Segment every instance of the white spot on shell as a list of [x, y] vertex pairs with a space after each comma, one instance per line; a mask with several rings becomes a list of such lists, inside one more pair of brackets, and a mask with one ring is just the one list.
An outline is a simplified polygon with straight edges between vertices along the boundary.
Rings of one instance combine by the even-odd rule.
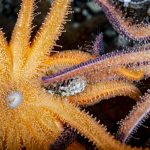
[[9, 107], [13, 109], [20, 105], [23, 101], [23, 96], [20, 92], [16, 91], [15, 92], [11, 92], [7, 97], [6, 100]]

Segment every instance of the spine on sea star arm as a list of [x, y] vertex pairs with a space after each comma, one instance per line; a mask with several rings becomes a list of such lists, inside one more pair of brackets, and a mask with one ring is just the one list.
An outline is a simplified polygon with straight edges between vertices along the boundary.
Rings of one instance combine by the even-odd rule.
[[[51, 52], [53, 47], [55, 44], [56, 40], [58, 40], [58, 36], [60, 36], [63, 29], [63, 24], [65, 24], [67, 20], [66, 21], [66, 16], [70, 13], [69, 8], [70, 10], [69, 4], [70, 6], [71, 0], [54, 0], [52, 4], [52, 8], [50, 12], [48, 14], [40, 30], [37, 34], [32, 44], [31, 45], [32, 50], [27, 51], [26, 55], [27, 59], [26, 64], [27, 70], [26, 74], [29, 76], [34, 76], [33, 73], [37, 73], [37, 69], [41, 64], [49, 53]], [[30, 68], [31, 68], [33, 69], [31, 70]], [[31, 67], [29, 66], [33, 66]]]
[[34, 1], [36, 0], [23, 0], [22, 2], [21, 9], [19, 13], [18, 19], [13, 32], [10, 43], [10, 48], [13, 54], [13, 73], [19, 73], [16, 71], [20, 71], [21, 68], [24, 62], [23, 61], [25, 59], [24, 56], [26, 50], [29, 49], [30, 43], [30, 37], [32, 26], [31, 28], [33, 17], [33, 12], [35, 7], [34, 5]]
[[138, 129], [142, 124], [150, 115], [150, 96], [149, 92], [150, 92], [149, 90], [148, 93], [143, 97], [142, 98], [141, 102], [138, 102], [136, 106], [135, 105], [133, 109], [130, 113], [124, 120], [120, 122], [120, 126], [121, 125], [117, 135], [117, 138], [121, 140], [123, 143], [127, 143], [132, 137], [132, 136]]

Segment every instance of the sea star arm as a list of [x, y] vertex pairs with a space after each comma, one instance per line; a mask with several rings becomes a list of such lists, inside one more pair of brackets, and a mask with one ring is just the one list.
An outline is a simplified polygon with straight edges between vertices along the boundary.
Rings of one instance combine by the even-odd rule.
[[117, 138], [123, 142], [123, 143], [127, 143], [132, 137], [132, 136], [142, 124], [150, 115], [150, 94], [148, 93], [144, 96], [143, 96], [141, 101], [139, 102], [137, 102], [137, 104], [130, 113], [124, 120], [120, 122], [120, 128], [117, 135]]
[[[126, 68], [119, 68], [113, 71], [118, 75], [120, 75], [124, 77], [128, 80], [133, 80], [133, 81], [142, 79], [144, 77], [144, 73], [141, 71], [142, 72], [138, 71], [134, 71]], [[103, 33], [100, 33], [96, 38], [96, 39], [93, 43], [93, 54], [98, 57], [99, 57], [104, 54], [104, 44], [103, 37]]]
[[73, 129], [69, 127], [70, 128], [64, 129], [64, 130], [61, 134], [56, 140], [50, 147], [51, 150], [59, 150], [57, 149], [66, 150], [76, 150], [74, 149], [81, 150], [86, 150], [86, 149], [85, 145], [82, 145], [76, 141], [77, 136], [78, 134], [73, 130], [75, 129]]
[[79, 63], [84, 62], [91, 59], [92, 59], [96, 58], [88, 53], [77, 50], [65, 50], [67, 51], [59, 52], [46, 59], [43, 65], [44, 65], [44, 68], [48, 68], [47, 70], [53, 73], [55, 72], [55, 73], [62, 69], [64, 69], [70, 67], [74, 65], [81, 64]]
[[37, 69], [41, 64], [45, 58], [51, 51], [58, 37], [63, 29], [63, 25], [66, 21], [66, 15], [68, 15], [70, 11], [69, 10], [69, 5], [71, 2], [71, 0], [55, 0], [52, 5], [52, 9], [51, 10], [48, 14], [40, 30], [37, 34], [31, 46], [31, 50], [28, 51], [26, 55], [27, 59], [26, 64], [26, 75], [31, 76], [35, 76], [32, 74], [36, 74], [37, 73]]
[[[148, 75], [148, 69], [146, 64], [145, 68], [142, 66], [140, 67], [140, 71], [139, 69], [139, 65], [137, 69], [138, 70], [132, 68], [128, 68], [123, 66], [117, 67], [112, 67], [112, 70], [109, 69], [111, 68], [104, 68], [102, 72], [97, 71], [89, 73], [86, 74], [86, 79], [91, 82], [91, 78], [92, 79], [92, 83], [95, 83], [100, 81], [115, 80], [120, 80], [124, 79], [124, 80], [132, 82], [134, 81], [138, 81], [142, 79], [144, 79], [145, 75], [144, 69], [145, 71], [146, 69], [147, 77]], [[101, 75], [101, 76], [98, 75], [102, 74]]]
[[[61, 70], [67, 68], [81, 63], [95, 58], [96, 57], [88, 53], [77, 50], [65, 50], [67, 51], [60, 52], [55, 54], [50, 57], [49, 58], [48, 56], [43, 65], [45, 70], [45, 68], [48, 68], [48, 73], [56, 73]], [[128, 69], [124, 67], [125, 68], [121, 68], [115, 69], [111, 72], [113, 72], [119, 76], [121, 76], [131, 81], [140, 80], [144, 77], [144, 72], [142, 71], [135, 71], [132, 69]], [[93, 50], [97, 52], [98, 52], [98, 45], [96, 46], [97, 50]], [[99, 76], [99, 74], [95, 74], [94, 77]], [[100, 46], [101, 46], [102, 42], [101, 45], [99, 42]], [[100, 38], [99, 36], [98, 38]]]
[[137, 26], [136, 24], [132, 25], [131, 25], [129, 21], [125, 20], [125, 18], [122, 13], [122, 12], [115, 8], [115, 5], [114, 7], [112, 3], [111, 5], [111, 1], [107, 0], [95, 0], [102, 8], [108, 18], [110, 22], [118, 32], [122, 34], [131, 39], [139, 41], [148, 40], [150, 40], [150, 25], [141, 25]]
[[66, 98], [67, 101], [76, 105], [83, 106], [92, 105], [101, 101], [102, 100], [107, 99], [118, 96], [128, 96], [136, 100], [138, 100], [141, 93], [138, 88], [136, 88], [133, 84], [124, 82], [116, 81], [112, 81], [108, 82], [103, 82], [92, 84], [87, 85], [86, 89], [82, 92], [73, 96], [70, 96]]
[[[58, 72], [58, 73], [51, 75], [47, 77], [43, 77], [43, 81], [46, 83], [50, 83], [63, 81], [73, 77], [77, 76], [77, 75], [85, 78], [90, 82], [97, 82], [105, 80], [108, 80], [111, 76], [111, 79], [115, 79], [118, 77], [117, 74], [112, 73], [114, 72], [113, 71], [119, 69], [117, 68], [122, 68], [127, 67], [137, 71], [144, 71], [144, 74], [147, 70], [146, 67], [144, 68], [145, 70], [140, 69], [144, 66], [146, 66], [149, 64], [143, 62], [149, 62], [150, 58], [150, 49], [144, 50], [146, 49], [138, 49], [136, 50], [131, 50], [119, 52], [112, 52], [97, 58], [92, 60], [87, 61], [69, 68], [63, 70]], [[114, 74], [115, 75], [113, 77], [112, 74]], [[100, 76], [97, 75], [100, 74]]]
[[[49, 100], [50, 97], [46, 97], [46, 95], [42, 102], [36, 103], [33, 104], [33, 106], [38, 108], [39, 107], [43, 108], [48, 109], [58, 116], [58, 118], [65, 123], [69, 124], [71, 127], [75, 128], [79, 132], [90, 140], [99, 148], [101, 148], [105, 150], [111, 149], [112, 150], [131, 150], [131, 147], [129, 146], [123, 145], [118, 141], [114, 140], [114, 138], [106, 132], [106, 130], [103, 126], [98, 124], [95, 120], [90, 117], [89, 115], [70, 104], [64, 102], [60, 100], [54, 99]], [[133, 148], [133, 150], [137, 150], [140, 148]]]
[[0, 29], [0, 75], [1, 75], [0, 77], [3, 78], [3, 74], [5, 76], [7, 76], [9, 71], [10, 74], [10, 70], [12, 69], [12, 54], [8, 46], [8, 44], [4, 36], [4, 34]]
[[127, 80], [134, 81], [138, 81], [144, 78], [144, 70], [143, 72], [141, 68], [141, 71], [138, 71], [130, 69], [125, 68], [121, 67], [123, 68], [117, 68], [115, 71], [116, 74], [121, 76], [127, 79]]
[[[47, 67], [50, 73], [55, 73], [63, 69], [76, 65], [81, 63], [95, 58], [95, 56], [93, 56], [88, 53], [76, 50], [68, 50], [66, 51], [60, 52], [56, 54], [52, 55], [52, 56], [47, 58], [43, 65], [44, 65], [44, 68]], [[121, 76], [127, 79], [127, 80], [131, 80], [133, 81], [142, 79], [144, 77], [144, 73], [141, 71], [134, 71], [130, 69], [124, 68], [117, 68], [119, 69], [114, 69], [114, 71], [113, 72], [117, 74], [119, 76]]]
[[[22, 108], [23, 112], [19, 111], [17, 113], [17, 111], [13, 113], [13, 116], [14, 116], [16, 113], [17, 117], [12, 117], [10, 112], [7, 112], [7, 114], [0, 114], [1, 117], [0, 121], [3, 121], [3, 124], [1, 126], [2, 135], [5, 136], [5, 141], [3, 140], [1, 136], [0, 144], [2, 143], [3, 146], [0, 145], [2, 150], [5, 146], [9, 149], [21, 149], [23, 145], [25, 148], [30, 149], [43, 149], [53, 143], [60, 134], [62, 130], [58, 127], [57, 122], [58, 119], [53, 114], [53, 112], [48, 111], [45, 109], [40, 109], [38, 110], [34, 107], [31, 108], [26, 105], [28, 107]], [[12, 123], [7, 127], [9, 121]], [[6, 120], [2, 119], [5, 115], [5, 119]], [[11, 115], [9, 116], [7, 116], [7, 115]], [[6, 109], [5, 112], [6, 113]]]
[[51, 146], [50, 145], [51, 150], [58, 150], [56, 149], [66, 150], [66, 149], [70, 144], [74, 142], [74, 141], [77, 137], [77, 133], [76, 132], [75, 133], [73, 129], [69, 128], [65, 128], [63, 132], [61, 134]]
[[104, 54], [104, 44], [103, 37], [103, 33], [100, 33], [96, 38], [95, 42], [93, 44], [93, 54], [96, 56], [100, 56]]
[[29, 43], [31, 31], [31, 26], [33, 18], [33, 11], [35, 6], [34, 5], [34, 0], [23, 0], [22, 2], [21, 9], [19, 13], [18, 19], [14, 29], [13, 32], [10, 43], [10, 48], [13, 53], [13, 74], [20, 72], [20, 70], [23, 65], [23, 59], [26, 59], [23, 56], [26, 50], [27, 51], [29, 49], [30, 43]]

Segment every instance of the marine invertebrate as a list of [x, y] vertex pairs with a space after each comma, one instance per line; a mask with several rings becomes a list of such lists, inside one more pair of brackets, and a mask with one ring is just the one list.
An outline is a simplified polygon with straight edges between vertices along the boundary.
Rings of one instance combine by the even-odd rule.
[[[62, 129], [59, 125], [59, 120], [55, 118], [55, 115], [44, 110], [46, 112], [37, 114], [37, 110], [34, 106], [33, 110], [31, 106], [28, 107], [27, 105], [33, 104], [40, 100], [40, 96], [39, 95], [44, 96], [44, 90], [42, 95], [39, 92], [37, 95], [36, 91], [42, 90], [38, 76], [35, 77], [35, 74], [41, 76], [42, 72], [38, 72], [40, 62], [44, 62], [47, 57], [46, 54], [53, 45], [55, 41], [60, 33], [62, 26], [61, 26], [64, 21], [64, 16], [69, 13], [69, 6], [70, 1], [55, 1], [52, 7], [51, 14], [48, 14], [46, 19], [32, 46], [30, 46], [31, 23], [33, 19], [34, 0], [24, 0], [19, 15], [10, 43], [8, 44], [5, 39], [2, 31], [0, 31], [0, 59], [1, 63], [0, 67], [1, 69], [0, 76], [1, 86], [0, 95], [1, 99], [0, 106], [1, 104], [0, 112], [1, 120], [3, 123], [0, 128], [1, 132], [0, 149], [20, 149], [24, 147], [27, 149], [48, 149], [49, 144], [56, 138]], [[41, 37], [46, 35], [52, 34], [50, 38], [45, 40], [44, 46], [39, 42]], [[45, 51], [35, 56], [36, 51], [40, 50], [41, 45]], [[33, 64], [32, 58], [34, 58], [34, 60], [38, 59], [37, 63]], [[61, 14], [57, 12], [61, 6]], [[45, 119], [49, 116], [53, 121]], [[33, 46], [37, 48], [38, 45], [39, 49], [30, 48]], [[33, 74], [32, 70], [32, 63], [34, 72]], [[49, 28], [50, 25], [53, 28]], [[48, 142], [50, 138], [51, 142]], [[42, 58], [42, 60], [37, 58]], [[32, 117], [35, 115], [37, 117]], [[48, 40], [51, 39], [51, 42]], [[37, 45], [34, 43], [38, 43]]]
[[99, 56], [104, 54], [104, 46], [103, 37], [103, 33], [100, 33], [96, 38], [95, 42], [93, 44], [93, 54], [98, 57]]
[[[56, 150], [60, 148], [60, 146], [62, 150], [65, 150], [74, 140], [77, 136], [77, 135], [74, 131], [73, 129], [65, 127], [67, 128], [64, 129], [65, 131], [61, 133], [61, 134], [58, 138], [52, 146], [51, 144], [51, 149], [54, 150]], [[64, 144], [68, 143], [67, 144], [67, 145]]]
[[[120, 86], [116, 85], [115, 87], [115, 81], [110, 81], [113, 80], [117, 80], [118, 83], [119, 78], [116, 77], [120, 75], [122, 76], [120, 77], [125, 77], [125, 79], [129, 80], [135, 79], [136, 74], [138, 76], [137, 80], [141, 79], [141, 76], [143, 79], [144, 75], [150, 76], [149, 75], [149, 69], [147, 68], [149, 65], [149, 45], [145, 46], [139, 47], [126, 51], [118, 52], [113, 52], [91, 60], [82, 63], [74, 66], [55, 73], [49, 76], [43, 77], [43, 79], [45, 83], [50, 85], [54, 85], [58, 83], [66, 81], [69, 79], [79, 76], [86, 79], [87, 80], [90, 86], [89, 87], [89, 93], [85, 90], [79, 94], [67, 97], [67, 101], [73, 103], [74, 103], [75, 98], [73, 97], [76, 97], [77, 105], [87, 105], [88, 100], [90, 105], [91, 104], [98, 102], [99, 99], [104, 99], [107, 97], [103, 98], [102, 96], [98, 97], [98, 95], [94, 98], [94, 102], [92, 99], [93, 95], [95, 95], [94, 92], [97, 94], [96, 88], [99, 92], [100, 90], [99, 95], [102, 92], [103, 86], [101, 90], [100, 88], [101, 86], [97, 88], [94, 87], [94, 91], [92, 94], [92, 92], [91, 87], [102, 83], [108, 91], [110, 86], [111, 88], [111, 82], [113, 82], [112, 87], [112, 89]], [[101, 148], [106, 149], [111, 149], [111, 146], [106, 147], [102, 144], [101, 143]], [[90, 100], [90, 101], [86, 98], [85, 102], [83, 97], [87, 96]], [[88, 137], [86, 134], [87, 137], [93, 141], [92, 137]], [[101, 74], [100, 78], [98, 78], [99, 73], [100, 74]], [[108, 85], [107, 87], [107, 82], [104, 81], [109, 81]], [[113, 73], [111, 74], [107, 73], [109, 72]], [[113, 148], [117, 150], [117, 147]], [[131, 79], [130, 76], [131, 78], [133, 74], [133, 78]], [[72, 96], [73, 98], [71, 102], [71, 100]], [[79, 131], [79, 128], [76, 129]], [[109, 64], [111, 61], [111, 65]], [[131, 124], [129, 123], [129, 125], [133, 125]], [[124, 149], [128, 149], [127, 147]], [[110, 79], [108, 78], [113, 77]], [[122, 86], [121, 89], [123, 89]], [[120, 149], [122, 149], [121, 146]], [[121, 78], [120, 81], [122, 80]], [[85, 91], [85, 96], [84, 94]], [[87, 94], [90, 93], [89, 95]], [[104, 95], [106, 94], [101, 94]], [[128, 129], [127, 132], [129, 131]]]
[[[62, 81], [72, 77], [77, 75], [78, 73], [78, 76], [84, 77], [90, 82], [95, 82], [109, 80], [109, 78], [112, 79], [117, 79], [119, 74], [117, 70], [118, 69], [126, 67], [130, 69], [132, 69], [137, 68], [135, 69], [141, 71], [143, 71], [148, 74], [148, 69], [145, 67], [144, 69], [144, 65], [145, 66], [149, 65], [143, 62], [148, 62], [150, 57], [149, 53], [149, 49], [145, 50], [146, 48], [138, 48], [134, 50], [133, 50], [113, 52], [96, 58], [82, 63], [69, 68], [63, 70], [58, 72], [59, 73], [53, 74], [47, 77], [43, 77], [44, 82], [46, 83], [50, 83]], [[99, 74], [102, 72], [103, 72], [101, 76], [96, 76], [96, 78], [93, 78], [95, 75], [95, 73]], [[143, 66], [143, 70], [142, 70], [142, 66]], [[116, 74], [114, 73], [115, 71], [116, 73]], [[94, 73], [94, 76], [91, 75], [93, 75]], [[112, 75], [113, 73], [113, 77]]]
[[137, 104], [126, 118], [120, 122], [120, 128], [117, 135], [118, 139], [120, 139], [123, 143], [127, 143], [132, 137], [132, 136], [142, 124], [149, 116], [150, 112], [149, 107], [150, 109], [150, 103], [149, 90], [148, 93], [140, 99], [143, 99], [139, 102]]
[[[89, 61], [84, 62], [79, 65], [76, 65], [72, 67], [51, 75], [43, 78], [44, 82], [48, 83], [50, 85], [56, 84], [65, 81], [70, 78], [75, 78], [73, 77], [79, 76], [89, 80], [88, 84], [89, 83], [95, 81], [98, 76], [96, 75], [101, 74], [101, 78], [104, 75], [104, 79], [110, 80], [106, 77], [108, 77], [106, 73], [103, 72], [107, 71], [110, 69], [113, 73], [114, 72], [115, 68], [118, 75], [120, 69], [123, 77], [124, 74], [128, 80], [131, 74], [132, 75], [134, 76], [139, 75], [139, 77], [143, 76], [143, 70], [145, 74], [149, 75], [148, 72], [147, 67], [145, 67], [149, 64], [144, 61], [148, 62], [149, 60], [149, 45], [146, 46], [148, 47], [140, 47], [135, 50], [134, 48], [130, 51], [114, 53], [114, 52], [109, 54], [102, 57], [96, 58]], [[101, 81], [98, 83], [93, 83], [95, 84], [89, 86], [89, 93], [85, 90], [82, 92], [74, 96], [71, 96], [67, 97], [67, 101], [74, 103], [75, 99], [77, 101], [77, 105], [83, 105], [92, 104], [96, 102], [100, 99], [105, 99], [106, 97], [104, 98], [100, 95], [100, 97], [94, 97], [93, 96], [95, 95], [94, 92], [97, 93], [96, 89], [101, 92], [99, 92], [99, 95], [102, 91], [103, 88], [104, 90], [104, 86], [103, 85], [101, 90], [98, 90], [102, 87], [101, 86], [95, 87], [97, 88], [94, 87], [93, 94], [91, 88], [93, 86], [97, 86], [99, 84], [105, 85], [106, 91], [107, 92], [111, 86], [110, 82], [113, 82], [112, 87], [112, 89], [120, 86], [116, 85], [115, 87], [115, 81], [109, 81], [108, 85], [107, 87], [107, 83], [104, 82], [102, 78], [98, 81]], [[93, 74], [92, 78], [85, 78], [88, 77], [88, 74]], [[131, 69], [131, 73], [128, 69], [126, 69], [122, 67], [126, 67]], [[109, 68], [109, 62], [111, 62], [111, 68]], [[98, 74], [94, 74], [94, 70], [96, 70]], [[95, 98], [93, 102], [92, 97]], [[97, 77], [93, 79], [94, 75], [95, 76]], [[72, 97], [73, 97], [72, 101], [70, 101]], [[91, 139], [93, 138], [91, 137], [87, 137]], [[85, 99], [85, 101], [83, 97], [87, 98]], [[102, 68], [104, 69], [102, 71], [101, 67]], [[134, 73], [133, 69], [134, 70], [136, 71]], [[90, 99], [88, 101], [87, 97], [88, 98]], [[76, 129], [79, 131], [79, 128]], [[106, 146], [102, 147], [108, 149], [105, 147]], [[138, 61], [137, 57], [139, 57]], [[115, 77], [114, 80], [116, 80]], [[122, 86], [121, 89], [123, 89]], [[105, 69], [106, 66], [106, 71]], [[75, 71], [78, 70], [80, 71]], [[121, 91], [120, 89], [119, 92]], [[101, 94], [104, 95], [106, 94]], [[111, 146], [108, 147], [110, 148]]]
[[[127, 6], [130, 4], [132, 4], [136, 6], [142, 6], [141, 3], [148, 3], [148, 5], [143, 8], [145, 9], [139, 10], [134, 10], [136, 9], [130, 11], [130, 8], [127, 8], [127, 11], [125, 8], [121, 7], [116, 7], [121, 4], [119, 3], [118, 5], [118, 1], [108, 0], [96, 0], [97, 4], [99, 4], [102, 8], [108, 18], [110, 22], [119, 33], [131, 39], [138, 41], [145, 41], [150, 39], [150, 28], [149, 21], [145, 21], [147, 20], [144, 18], [149, 18], [148, 11], [148, 9], [149, 1], [131, 1], [133, 0], [125, 1], [120, 1], [122, 2]], [[138, 13], [143, 10], [145, 10], [145, 12], [144, 16]], [[141, 16], [142, 16], [141, 20], [139, 20]]]
[[[66, 21], [65, 17], [70, 12], [69, 9], [70, 0], [57, 0], [53, 2], [51, 11], [47, 16], [40, 30], [37, 34], [33, 42], [30, 45], [31, 24], [33, 18], [34, 0], [23, 0], [21, 9], [10, 43], [8, 44], [4, 37], [3, 32], [0, 30], [0, 66], [1, 70], [0, 75], [0, 99], [1, 97], [0, 106], [0, 149], [20, 149], [24, 148], [29, 149], [48, 149], [49, 145], [53, 143], [64, 129], [64, 124], [67, 124], [91, 140], [99, 148], [106, 149], [124, 150], [132, 148], [129, 146], [123, 145], [118, 141], [114, 140], [112, 136], [106, 133], [106, 129], [96, 121], [89, 115], [79, 108], [74, 105], [76, 99], [71, 103], [65, 101], [65, 98], [56, 94], [50, 94], [43, 88], [41, 78], [49, 71], [54, 74], [58, 70], [53, 70], [56, 62], [54, 58], [58, 59], [60, 63], [65, 61], [68, 66], [72, 64], [72, 59], [66, 59], [70, 54], [68, 53], [58, 54], [58, 56], [54, 56], [51, 60], [47, 54], [52, 51], [54, 44], [63, 28], [62, 25]], [[111, 92], [107, 92], [106, 97], [111, 96], [117, 93], [112, 85], [122, 86], [120, 90], [124, 87], [125, 91], [121, 94], [132, 96], [137, 98], [139, 95], [139, 91], [132, 83], [121, 81], [114, 84], [113, 81], [107, 84]], [[77, 64], [91, 58], [95, 57], [85, 53], [84, 59], [80, 59], [76, 62]], [[120, 68], [123, 66], [119, 63], [118, 64], [112, 59], [106, 59], [103, 56], [102, 60], [107, 63], [110, 60]], [[138, 57], [138, 53], [146, 56], [149, 51], [138, 51], [136, 52], [130, 53]], [[103, 64], [102, 68], [106, 70], [106, 75], [104, 71], [104, 79], [111, 66]], [[104, 87], [105, 83], [100, 85], [95, 85], [94, 91], [98, 87]], [[124, 72], [120, 71], [128, 78], [129, 77], [124, 74], [129, 71], [123, 68]], [[119, 60], [123, 55], [127, 57], [126, 54], [121, 53], [118, 57]], [[149, 60], [149, 54], [144, 61]], [[137, 61], [133, 59], [131, 62], [136, 63]], [[142, 65], [136, 68], [140, 70]], [[99, 57], [95, 60], [99, 62]], [[57, 65], [59, 70], [61, 65]], [[78, 77], [74, 79], [78, 82]], [[79, 52], [70, 52], [74, 54]], [[118, 73], [117, 69], [113, 71]], [[53, 64], [49, 62], [53, 60]], [[117, 68], [112, 67], [112, 70]], [[61, 13], [59, 12], [61, 8]], [[65, 55], [66, 57], [62, 59]], [[124, 63], [129, 64], [128, 62]]]

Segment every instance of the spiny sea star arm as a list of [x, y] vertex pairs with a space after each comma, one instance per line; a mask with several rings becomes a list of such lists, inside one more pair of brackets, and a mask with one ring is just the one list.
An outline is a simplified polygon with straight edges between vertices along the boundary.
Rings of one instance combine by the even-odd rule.
[[74, 141], [77, 137], [77, 133], [76, 132], [75, 133], [73, 129], [69, 128], [65, 128], [63, 132], [61, 134], [51, 146], [50, 145], [51, 150], [56, 150], [61, 149], [62, 150], [66, 150], [66, 149], [70, 144], [74, 142]]
[[8, 74], [12, 68], [12, 54], [8, 46], [8, 44], [4, 36], [4, 34], [0, 29], [0, 75], [2, 75], [2, 74], [6, 76], [6, 74]]
[[84, 105], [92, 105], [101, 101], [102, 100], [107, 99], [118, 96], [128, 96], [136, 100], [138, 100], [140, 95], [142, 94], [140, 92], [133, 84], [124, 82], [116, 81], [111, 81], [109, 82], [102, 82], [89, 85], [91, 84], [89, 84], [84, 91], [80, 93], [73, 96], [69, 96], [67, 99], [69, 102], [79, 106]]
[[[149, 64], [144, 62], [149, 62], [150, 58], [150, 49], [138, 49], [136, 50], [131, 50], [119, 52], [112, 52], [102, 56], [95, 59], [90, 60], [74, 66], [63, 70], [58, 72], [58, 73], [51, 75], [47, 77], [43, 77], [43, 81], [46, 83], [50, 83], [63, 81], [69, 78], [71, 78], [77, 76], [85, 77], [88, 81], [93, 82], [97, 82], [105, 80], [108, 80], [111, 76], [111, 79], [115, 79], [118, 77], [118, 73], [114, 74], [114, 70], [118, 70], [116, 69], [121, 68], [127, 67], [137, 71], [143, 71], [146, 73], [147, 69], [146, 67], [142, 70], [143, 66], [146, 66]], [[123, 71], [122, 69], [122, 72], [124, 75]], [[97, 75], [100, 74], [100, 76]]]
[[142, 124], [150, 115], [150, 93], [147, 93], [143, 98], [142, 96], [142, 101], [138, 102], [136, 106], [135, 105], [133, 109], [130, 113], [124, 120], [120, 122], [120, 126], [121, 125], [117, 135], [117, 138], [121, 140], [123, 143], [127, 143], [132, 137], [132, 136]]
[[105, 53], [104, 50], [104, 44], [103, 37], [103, 33], [100, 33], [96, 38], [95, 42], [93, 44], [93, 54], [96, 56], [100, 56], [104, 54]]
[[82, 145], [76, 141], [76, 139], [78, 135], [74, 130], [75, 129], [73, 129], [69, 127], [70, 128], [65, 129], [52, 145], [50, 146], [51, 150], [59, 150], [57, 149], [66, 150], [76, 150], [74, 149], [81, 150], [86, 150], [86, 149], [85, 145]]
[[[81, 63], [86, 61], [94, 59], [95, 57], [88, 53], [77, 50], [69, 50], [61, 52], [60, 52], [51, 56], [46, 59], [43, 65], [44, 67], [48, 68], [48, 72], [51, 73], [56, 73], [61, 70], [67, 68]], [[131, 69], [123, 68], [117, 68], [119, 69], [115, 69], [112, 71], [113, 73], [123, 77], [127, 79], [128, 80], [134, 81], [137, 80], [141, 80], [144, 76], [144, 72], [142, 71], [135, 71]], [[95, 76], [99, 76], [98, 74], [96, 75], [95, 73]], [[107, 75], [107, 70], [106, 73]]]
[[144, 71], [138, 71], [130, 69], [124, 68], [119, 68], [115, 70], [116, 74], [117, 74], [126, 78], [127, 79], [133, 81], [131, 80], [136, 81], [143, 79], [144, 77]]
[[37, 70], [36, 70], [41, 64], [45, 58], [51, 51], [54, 46], [56, 41], [60, 35], [63, 29], [63, 24], [66, 23], [66, 15], [68, 15], [70, 11], [69, 10], [69, 5], [71, 2], [71, 0], [55, 0], [52, 5], [52, 9], [51, 10], [48, 14], [40, 30], [37, 34], [31, 46], [31, 50], [28, 51], [26, 55], [27, 59], [26, 64], [27, 70], [27, 74], [32, 77], [34, 72], [35, 74]]
[[[134, 80], [132, 81], [136, 80], [139, 80], [143, 78], [144, 77], [144, 73], [142, 72], [130, 70], [126, 68], [119, 68], [115, 70], [115, 73], [119, 75], [121, 75], [127, 79], [128, 80]], [[104, 54], [104, 44], [103, 37], [103, 33], [100, 33], [96, 38], [96, 39], [93, 44], [93, 54], [98, 57]]]
[[107, 0], [95, 0], [102, 8], [109, 20], [117, 31], [122, 34], [129, 38], [133, 39], [134, 40], [141, 41], [146, 40], [150, 40], [150, 25], [146, 25], [144, 26], [140, 25], [140, 26], [135, 25], [131, 25], [129, 21], [125, 20], [125, 18], [122, 13], [122, 12], [115, 8], [116, 7], [111, 4], [111, 1]]
[[88, 53], [77, 50], [66, 50], [68, 51], [59, 52], [46, 59], [43, 65], [45, 65], [43, 66], [49, 69], [47, 70], [53, 73], [55, 72], [55, 73], [60, 70], [63, 69], [70, 67], [74, 65], [81, 64], [79, 63], [84, 62], [91, 59], [92, 59], [96, 58]]
[[[148, 74], [148, 69], [145, 68], [145, 69], [141, 66], [140, 71], [138, 66], [137, 70], [136, 71], [134, 67], [134, 69], [132, 68], [128, 68], [123, 66], [117, 67], [116, 65], [116, 68], [112, 66], [112, 67], [111, 71], [110, 68], [104, 68], [102, 72], [97, 71], [89, 73], [86, 74], [86, 79], [91, 82], [94, 83], [101, 81], [114, 80], [118, 80], [122, 79], [133, 82], [134, 81], [138, 81], [142, 79], [144, 79], [145, 75], [145, 74], [144, 70], [147, 70], [147, 76]], [[147, 67], [146, 65], [145, 67]]]
[[22, 57], [24, 56], [23, 55], [28, 48], [29, 50], [29, 47], [30, 43], [29, 43], [31, 31], [31, 26], [33, 18], [34, 3], [35, 0], [23, 0], [22, 2], [21, 9], [19, 13], [18, 19], [13, 32], [10, 43], [10, 48], [13, 53], [13, 72], [16, 73], [19, 71], [23, 64], [23, 59], [26, 59]]
[[[105, 128], [101, 125], [100, 125], [95, 121], [89, 115], [75, 107], [72, 104], [66, 103], [60, 100], [45, 96], [44, 97], [43, 96], [44, 100], [38, 103], [34, 103], [33, 106], [39, 108], [39, 107], [43, 108], [42, 107], [46, 109], [46, 108], [53, 112], [57, 115], [60, 120], [68, 124], [74, 128], [79, 132], [92, 141], [99, 149], [101, 148], [104, 150], [109, 150], [107, 149], [114, 150], [131, 150], [131, 147], [129, 146], [123, 145], [118, 141], [114, 140], [114, 138], [106, 132], [106, 128]], [[133, 148], [133, 150], [137, 150], [141, 148]]]

